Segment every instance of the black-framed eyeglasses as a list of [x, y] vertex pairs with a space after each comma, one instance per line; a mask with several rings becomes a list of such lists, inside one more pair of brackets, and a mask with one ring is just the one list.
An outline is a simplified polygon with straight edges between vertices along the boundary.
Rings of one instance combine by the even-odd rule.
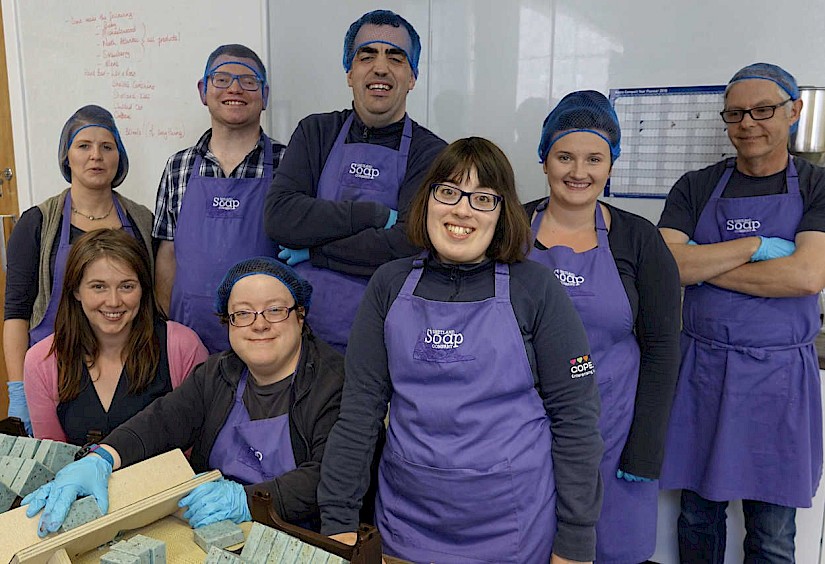
[[256, 91], [260, 88], [262, 81], [259, 77], [253, 74], [243, 74], [239, 75], [221, 71], [214, 71], [208, 75], [211, 83], [214, 87], [222, 89], [229, 88], [232, 83], [237, 80], [242, 89], [246, 91]]
[[432, 194], [436, 201], [449, 205], [457, 205], [463, 197], [467, 197], [469, 203], [472, 208], [478, 211], [490, 212], [495, 210], [498, 205], [503, 199], [503, 197], [492, 193], [484, 192], [466, 192], [454, 186], [446, 184], [436, 183], [430, 186]]
[[753, 120], [758, 121], [766, 120], [772, 118], [775, 114], [775, 110], [793, 99], [789, 98], [775, 105], [760, 106], [747, 109], [725, 110], [719, 113], [725, 123], [739, 123], [744, 120], [745, 115], [749, 115]]
[[282, 306], [271, 307], [261, 311], [250, 311], [242, 310], [228, 314], [228, 318], [231, 325], [238, 327], [244, 327], [252, 325], [256, 320], [258, 315], [262, 315], [265, 320], [272, 324], [281, 322], [287, 319], [292, 311], [296, 310], [299, 306], [296, 304], [290, 307]]

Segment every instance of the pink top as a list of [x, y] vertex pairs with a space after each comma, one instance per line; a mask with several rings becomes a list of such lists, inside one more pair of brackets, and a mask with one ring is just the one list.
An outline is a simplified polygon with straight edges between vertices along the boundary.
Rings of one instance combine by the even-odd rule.
[[[53, 333], [29, 349], [25, 357], [24, 370], [24, 387], [35, 438], [48, 439], [66, 442], [67, 438], [57, 416], [58, 396], [56, 356], [48, 354], [54, 338]], [[197, 364], [203, 362], [208, 356], [208, 352], [195, 332], [183, 325], [172, 321], [167, 321], [167, 352], [172, 389], [177, 388]]]

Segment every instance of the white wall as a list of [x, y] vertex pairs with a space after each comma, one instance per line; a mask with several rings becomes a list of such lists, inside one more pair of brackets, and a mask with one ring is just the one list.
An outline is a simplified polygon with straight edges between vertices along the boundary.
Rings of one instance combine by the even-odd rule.
[[[514, 164], [523, 200], [544, 196], [546, 189], [535, 152], [542, 120], [555, 101], [571, 90], [589, 88], [606, 92], [610, 88], [724, 84], [738, 68], [761, 59], [787, 67], [803, 85], [825, 85], [825, 59], [822, 39], [825, 34], [825, 13], [821, 0], [794, 0], [780, 4], [773, 0], [698, 0], [678, 2], [643, 0], [405, 0], [332, 2], [328, 0], [269, 1], [269, 58], [272, 87], [267, 129], [286, 142], [299, 119], [307, 114], [348, 107], [351, 99], [341, 64], [342, 37], [350, 23], [367, 10], [386, 7], [402, 14], [418, 29], [424, 45], [419, 79], [408, 100], [409, 115], [449, 141], [472, 134], [489, 137], [502, 146]], [[819, 499], [817, 509], [800, 513], [798, 562], [805, 564], [818, 561], [823, 501]], [[11, 84], [20, 75], [14, 3], [3, 0]], [[659, 561], [676, 562], [673, 540], [672, 500], [664, 497]], [[612, 203], [641, 214], [655, 223], [662, 209], [662, 200], [611, 198]], [[28, 170], [29, 164], [56, 169], [52, 154], [31, 156], [24, 152], [25, 142], [18, 142], [18, 170]], [[11, 100], [16, 139], [25, 111], [21, 93], [12, 91]], [[210, 0], [197, 3], [199, 12], [208, 13], [221, 3]], [[741, 537], [741, 521], [730, 520], [732, 539]], [[143, 187], [146, 201], [154, 198], [155, 184]], [[33, 203], [21, 189], [21, 210]], [[61, 126], [65, 115], [53, 116]]]

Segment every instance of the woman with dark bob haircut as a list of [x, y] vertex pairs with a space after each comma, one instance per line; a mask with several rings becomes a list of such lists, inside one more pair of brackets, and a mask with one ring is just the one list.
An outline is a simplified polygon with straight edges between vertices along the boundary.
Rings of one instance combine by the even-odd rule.
[[96, 442], [158, 398], [178, 387], [195, 366], [207, 358], [207, 351], [196, 334], [189, 328], [166, 319], [156, 304], [148, 253], [140, 242], [122, 229], [101, 229], [89, 232], [77, 239], [68, 255], [55, 323], [55, 332], [28, 350], [24, 366], [26, 398], [30, 407], [35, 437], [83, 445], [94, 437]]
[[387, 553], [412, 561], [434, 561], [542, 563], [592, 559], [602, 492], [598, 469], [603, 444], [598, 432], [599, 398], [585, 332], [568, 296], [546, 267], [523, 259], [531, 241], [529, 226], [517, 196], [512, 168], [500, 149], [485, 139], [474, 137], [454, 141], [436, 158], [412, 205], [408, 226], [411, 240], [427, 249], [421, 255], [386, 263], [373, 275], [353, 326], [346, 357], [346, 379], [340, 415], [328, 441], [318, 494], [323, 532], [345, 542], [353, 542], [361, 500], [368, 487], [370, 460], [389, 405], [389, 424], [377, 482], [376, 520]]

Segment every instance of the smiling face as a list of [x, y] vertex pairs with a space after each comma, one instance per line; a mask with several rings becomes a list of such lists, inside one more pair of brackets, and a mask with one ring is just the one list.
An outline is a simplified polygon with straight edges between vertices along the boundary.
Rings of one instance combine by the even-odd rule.
[[[258, 127], [260, 123], [260, 116], [263, 109], [263, 84], [255, 91], [247, 91], [242, 88], [238, 80], [233, 80], [229, 87], [222, 89], [214, 86], [208, 77], [205, 86], [202, 80], [198, 82], [198, 86], [202, 101], [207, 105], [214, 125], [219, 124], [228, 128], [235, 129], [249, 127]], [[211, 69], [236, 75], [251, 75], [255, 73], [248, 67], [257, 68], [257, 64], [251, 59], [221, 55], [215, 59]], [[206, 85], [206, 95], [202, 93]]]
[[80, 303], [94, 333], [98, 340], [126, 339], [130, 333], [132, 324], [139, 310], [143, 293], [136, 272], [123, 261], [102, 256], [87, 265], [79, 286], [74, 292], [74, 296]]
[[576, 131], [559, 138], [551, 147], [543, 166], [548, 182], [552, 204], [568, 208], [588, 207], [594, 205], [598, 197], [603, 191], [611, 170], [610, 149], [606, 141], [594, 133]]
[[411, 67], [403, 51], [385, 43], [375, 42], [361, 47], [354, 56], [351, 69], [347, 74], [347, 83], [352, 88], [355, 111], [367, 127], [383, 127], [398, 121], [404, 117], [406, 110], [406, 99], [408, 92], [414, 88], [415, 78]]
[[[788, 157], [787, 149], [791, 125], [799, 119], [802, 103], [798, 100], [776, 108], [773, 117], [766, 120], [753, 120], [750, 115], [745, 115], [740, 123], [727, 124], [728, 135], [737, 152], [737, 166], [742, 172], [754, 174], [754, 170], [767, 168], [776, 172], [785, 168]], [[790, 97], [772, 81], [759, 79], [751, 79], [734, 83], [728, 88], [725, 103], [725, 110], [748, 109], [761, 106], [771, 106], [779, 104]]]
[[[259, 314], [251, 326], [241, 327], [229, 326], [229, 339], [231, 347], [246, 365], [259, 384], [267, 384], [281, 380], [294, 372], [300, 359], [303, 318], [294, 310], [283, 322], [271, 323]], [[232, 288], [228, 301], [228, 310], [229, 314], [241, 311], [261, 311], [274, 306], [292, 307], [296, 302], [287, 287], [276, 278], [263, 274], [256, 274], [239, 279]]]
[[92, 126], [81, 129], [73, 139], [67, 155], [71, 176], [72, 186], [81, 186], [90, 190], [105, 189], [111, 189], [113, 180], [117, 172], [119, 161], [119, 154], [116, 142], [111, 132], [103, 127]]
[[[501, 203], [492, 211], [479, 211], [472, 208], [467, 197], [462, 197], [456, 205], [443, 204], [435, 199], [431, 191], [427, 205], [426, 225], [428, 237], [440, 260], [445, 263], [466, 264], [483, 262], [494, 235], [503, 205]], [[498, 195], [497, 191], [491, 187], [480, 186], [476, 167], [472, 167], [460, 182], [443, 182], [466, 192], [481, 191]]]

